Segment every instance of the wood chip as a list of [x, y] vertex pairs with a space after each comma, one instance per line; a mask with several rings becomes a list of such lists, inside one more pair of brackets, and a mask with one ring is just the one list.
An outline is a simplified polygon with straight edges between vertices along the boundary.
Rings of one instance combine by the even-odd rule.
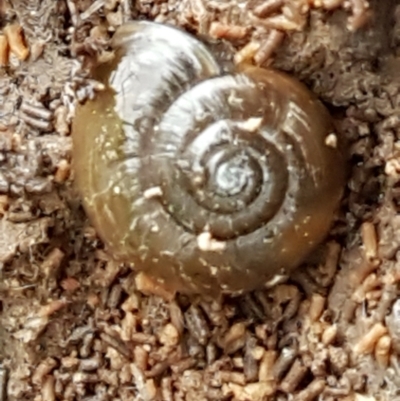
[[364, 247], [365, 258], [372, 263], [377, 258], [378, 250], [378, 243], [377, 236], [374, 224], [370, 222], [364, 222], [361, 227], [361, 234]]
[[210, 26], [209, 35], [214, 38], [220, 39], [235, 40], [243, 39], [247, 34], [248, 31], [246, 27], [243, 26], [226, 24], [217, 21], [213, 21]]
[[254, 57], [254, 60], [257, 65], [262, 65], [271, 59], [272, 55], [282, 42], [285, 36], [282, 31], [276, 29], [272, 29], [269, 35], [259, 48]]
[[284, 0], [265, 0], [260, 4], [258, 5], [252, 10], [254, 14], [255, 15], [260, 18], [264, 18], [269, 16], [274, 13], [278, 12], [284, 4]]
[[9, 44], [10, 50], [19, 60], [24, 61], [28, 58], [30, 52], [28, 47], [26, 46], [22, 28], [19, 24], [16, 23], [11, 25], [6, 26], [3, 31], [7, 39]]
[[355, 355], [359, 355], [372, 353], [376, 344], [380, 339], [384, 335], [387, 333], [387, 328], [380, 323], [376, 323], [371, 329], [364, 334], [356, 345], [354, 346], [353, 351]]
[[390, 336], [388, 335], [383, 335], [378, 341], [375, 348], [375, 358], [380, 367], [384, 369], [389, 365], [390, 352], [391, 348], [392, 341]]
[[9, 59], [9, 46], [7, 38], [5, 35], [0, 35], [0, 67], [4, 67], [8, 65]]

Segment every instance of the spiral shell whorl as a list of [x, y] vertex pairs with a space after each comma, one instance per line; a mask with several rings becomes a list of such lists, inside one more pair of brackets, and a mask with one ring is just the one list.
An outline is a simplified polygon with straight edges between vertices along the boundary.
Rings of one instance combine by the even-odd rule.
[[[223, 76], [216, 62], [205, 46], [192, 37], [172, 27], [146, 22], [131, 22], [115, 34], [116, 60], [100, 67], [94, 73], [106, 86], [106, 90], [79, 108], [74, 123], [75, 164], [78, 189], [83, 195], [85, 208], [99, 234], [117, 258], [135, 263], [137, 268], [145, 270], [174, 288], [187, 291], [238, 291], [255, 288], [275, 275], [297, 266], [327, 232], [341, 195], [344, 177], [340, 165], [343, 161], [340, 151], [325, 146], [325, 137], [332, 132], [327, 111], [302, 85], [280, 73], [253, 67]], [[199, 245], [199, 239], [206, 232], [219, 247], [207, 249]]]

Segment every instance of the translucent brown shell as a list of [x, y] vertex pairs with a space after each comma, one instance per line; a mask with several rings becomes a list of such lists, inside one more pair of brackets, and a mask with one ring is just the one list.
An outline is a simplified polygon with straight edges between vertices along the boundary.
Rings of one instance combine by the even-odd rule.
[[146, 272], [171, 289], [186, 292], [241, 292], [263, 286], [267, 281], [298, 266], [328, 232], [341, 197], [344, 184], [344, 160], [327, 111], [301, 83], [279, 72], [253, 67], [223, 75], [217, 62], [205, 45], [193, 37], [173, 27], [142, 21], [126, 24], [114, 35], [115, 59], [96, 68], [93, 75], [107, 88], [78, 108], [73, 125], [74, 159], [77, 186], [88, 216], [113, 256], [118, 260], [134, 263], [135, 268]]

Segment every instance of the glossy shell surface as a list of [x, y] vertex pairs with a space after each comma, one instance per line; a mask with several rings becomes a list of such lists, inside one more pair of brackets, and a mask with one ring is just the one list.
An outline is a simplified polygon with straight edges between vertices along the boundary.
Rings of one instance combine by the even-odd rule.
[[316, 245], [324, 239], [330, 227], [342, 194], [345, 178], [345, 164], [340, 141], [333, 131], [329, 114], [321, 103], [299, 82], [279, 72], [250, 66], [224, 75], [212, 53], [197, 39], [173, 27], [139, 20], [125, 25], [114, 35], [115, 59], [99, 66], [93, 72], [94, 78], [105, 84], [105, 90], [78, 107], [73, 125], [74, 163], [77, 186], [89, 218], [112, 255], [118, 260], [129, 262], [174, 291], [214, 293], [246, 291], [261, 287], [269, 280], [298, 266]]

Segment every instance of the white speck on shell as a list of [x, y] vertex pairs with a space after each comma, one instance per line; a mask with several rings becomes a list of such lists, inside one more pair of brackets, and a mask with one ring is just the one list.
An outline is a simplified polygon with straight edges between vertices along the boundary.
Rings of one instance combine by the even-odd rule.
[[271, 288], [286, 281], [287, 281], [288, 277], [289, 276], [276, 274], [271, 280], [270, 280], [265, 283], [265, 287], [267, 288]]
[[243, 130], [252, 133], [257, 131], [260, 127], [263, 119], [260, 117], [253, 117], [246, 120], [247, 121], [240, 122], [238, 123], [238, 127]]
[[327, 136], [325, 139], [325, 143], [328, 147], [337, 148], [337, 144], [338, 140], [337, 135], [333, 133], [332, 133], [328, 135]]
[[161, 197], [163, 194], [161, 187], [157, 186], [156, 187], [152, 187], [145, 190], [143, 195], [145, 199], [149, 199], [157, 197]]
[[213, 239], [211, 233], [207, 231], [205, 231], [197, 236], [197, 244], [199, 249], [203, 251], [210, 252], [221, 252], [225, 250], [226, 248], [226, 242], [220, 241]]

